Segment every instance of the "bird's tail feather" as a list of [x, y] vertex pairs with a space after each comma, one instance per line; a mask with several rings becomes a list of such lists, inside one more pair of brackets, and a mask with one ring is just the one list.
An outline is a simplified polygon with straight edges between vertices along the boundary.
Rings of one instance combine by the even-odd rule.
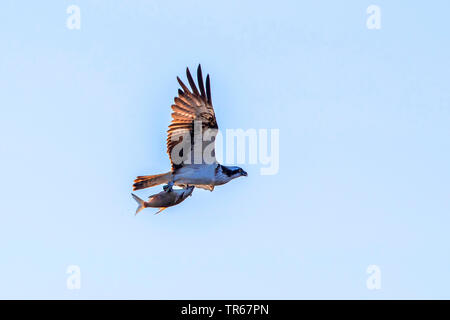
[[144, 176], [139, 176], [134, 180], [133, 189], [134, 190], [138, 190], [162, 184], [168, 183], [172, 178], [172, 173], [170, 172], [169, 172], [161, 174]]
[[137, 207], [135, 215], [137, 215], [141, 210], [145, 208], [145, 202], [140, 198], [134, 194], [132, 194], [132, 195], [134, 199], [138, 204], [138, 207]]

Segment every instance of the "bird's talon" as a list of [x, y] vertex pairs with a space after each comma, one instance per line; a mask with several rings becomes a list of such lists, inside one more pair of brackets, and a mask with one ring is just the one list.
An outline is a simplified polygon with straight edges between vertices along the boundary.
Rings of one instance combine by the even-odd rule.
[[173, 183], [174, 182], [169, 182], [168, 184], [163, 186], [163, 190], [167, 192], [171, 192], [172, 191]]

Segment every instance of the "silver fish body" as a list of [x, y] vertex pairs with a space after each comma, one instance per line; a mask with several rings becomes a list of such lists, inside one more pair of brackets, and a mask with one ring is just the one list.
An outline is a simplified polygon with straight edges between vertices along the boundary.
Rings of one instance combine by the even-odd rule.
[[135, 200], [138, 204], [138, 207], [136, 211], [136, 214], [140, 212], [142, 209], [150, 207], [155, 208], [159, 208], [158, 213], [169, 207], [176, 205], [184, 201], [187, 197], [191, 195], [195, 187], [190, 185], [189, 187], [181, 189], [176, 189], [166, 190], [159, 193], [149, 196], [148, 201], [144, 201], [137, 196], [133, 194], [132, 195]]

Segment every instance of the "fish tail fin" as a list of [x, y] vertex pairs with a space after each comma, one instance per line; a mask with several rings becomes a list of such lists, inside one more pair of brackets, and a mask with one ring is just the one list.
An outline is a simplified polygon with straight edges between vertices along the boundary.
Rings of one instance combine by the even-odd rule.
[[134, 199], [138, 204], [138, 207], [137, 207], [135, 215], [137, 215], [141, 210], [145, 208], [145, 202], [140, 198], [134, 194], [132, 194], [132, 195]]
[[162, 184], [168, 183], [172, 178], [172, 172], [169, 172], [155, 175], [139, 176], [134, 180], [133, 189], [134, 190], [138, 190]]

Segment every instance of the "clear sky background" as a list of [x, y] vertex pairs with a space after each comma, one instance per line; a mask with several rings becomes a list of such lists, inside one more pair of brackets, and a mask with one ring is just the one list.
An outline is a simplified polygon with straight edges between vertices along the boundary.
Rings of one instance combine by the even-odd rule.
[[[0, 298], [134, 298], [138, 299], [241, 298], [293, 299], [306, 298], [450, 298], [450, 86], [449, 1], [369, 1], [137, 1], [75, 0], [71, 1], [2, 1], [0, 8], [0, 195]], [[184, 76], [186, 65], [194, 69], [199, 62], [211, 76], [213, 99], [220, 128], [280, 129], [280, 171], [274, 176], [261, 176], [259, 165], [242, 165], [250, 175], [216, 188], [214, 192], [195, 190], [191, 198], [157, 216], [149, 208], [134, 217], [136, 204], [130, 195], [132, 182], [136, 175], [165, 172], [171, 167], [165, 151], [165, 133], [170, 120], [170, 105], [178, 87], [176, 75]], [[381, 30], [366, 29], [367, 7], [372, 4], [381, 6]], [[66, 289], [66, 268], [77, 264], [81, 270], [81, 290]], [[66, 8], [73, 3], [81, 8], [81, 30], [68, 30]], [[367, 266], [374, 264], [381, 268], [381, 290], [367, 290]], [[143, 197], [160, 191], [156, 188], [137, 193]]]

